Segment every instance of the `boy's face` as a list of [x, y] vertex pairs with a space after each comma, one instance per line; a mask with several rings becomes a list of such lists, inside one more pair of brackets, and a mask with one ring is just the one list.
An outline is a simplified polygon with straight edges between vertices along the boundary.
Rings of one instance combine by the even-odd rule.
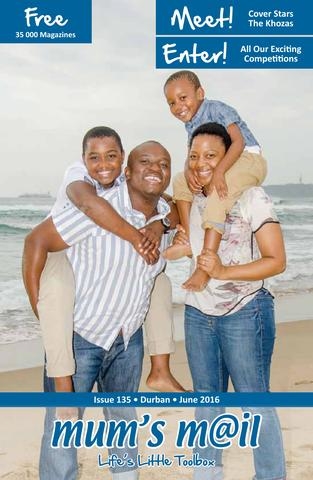
[[204, 98], [204, 91], [201, 86], [196, 90], [194, 85], [186, 78], [183, 78], [171, 81], [165, 88], [164, 92], [171, 112], [175, 117], [185, 123], [190, 121], [194, 116], [198, 110]]
[[218, 135], [199, 134], [193, 140], [188, 155], [189, 167], [194, 173], [200, 184], [204, 186], [209, 184], [212, 178], [214, 169], [225, 155], [226, 150], [223, 141]]
[[115, 138], [113, 137], [101, 137], [99, 138], [91, 138], [87, 140], [85, 152], [83, 156], [83, 160], [90, 176], [106, 188], [110, 188], [114, 183], [115, 179], [120, 175], [124, 158], [124, 154], [121, 150]]

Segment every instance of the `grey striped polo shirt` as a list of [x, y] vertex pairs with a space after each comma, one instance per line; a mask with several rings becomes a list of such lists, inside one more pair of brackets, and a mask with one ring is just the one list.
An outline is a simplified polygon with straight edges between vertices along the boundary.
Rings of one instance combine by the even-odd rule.
[[[142, 324], [146, 315], [149, 305], [151, 292], [155, 278], [164, 268], [165, 262], [162, 256], [155, 265], [148, 265], [135, 250], [130, 243], [99, 227], [74, 206], [70, 206], [59, 213], [51, 216], [58, 232], [63, 239], [70, 247], [67, 251], [74, 272], [76, 285], [76, 296], [74, 314], [74, 330], [88, 341], [109, 350], [121, 329], [126, 349], [130, 338]], [[121, 185], [99, 194], [108, 201], [122, 217], [137, 228], [142, 228], [148, 223], [165, 217], [170, 211], [168, 204], [161, 198], [158, 204], [158, 214], [147, 222], [144, 214], [132, 208], [128, 193], [127, 182], [122, 182]], [[167, 236], [163, 234], [160, 251], [167, 247]]]

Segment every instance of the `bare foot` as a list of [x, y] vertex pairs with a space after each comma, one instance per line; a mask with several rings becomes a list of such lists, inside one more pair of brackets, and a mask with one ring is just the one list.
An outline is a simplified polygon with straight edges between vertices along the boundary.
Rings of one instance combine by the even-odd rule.
[[208, 274], [202, 270], [197, 268], [196, 269], [191, 276], [187, 281], [183, 283], [182, 287], [188, 290], [198, 292], [204, 290], [210, 278]]
[[151, 372], [147, 378], [146, 385], [152, 390], [162, 392], [186, 392], [186, 391], [169, 371], [166, 375], [162, 374], [155, 374]]
[[170, 260], [176, 260], [181, 258], [185, 256], [190, 256], [193, 254], [192, 253], [190, 245], [182, 244], [177, 244], [169, 247], [162, 253], [162, 255], [165, 259]]
[[56, 410], [56, 420], [66, 421], [69, 420], [73, 422], [77, 421], [79, 417], [78, 414], [78, 408], [76, 407], [57, 407]]

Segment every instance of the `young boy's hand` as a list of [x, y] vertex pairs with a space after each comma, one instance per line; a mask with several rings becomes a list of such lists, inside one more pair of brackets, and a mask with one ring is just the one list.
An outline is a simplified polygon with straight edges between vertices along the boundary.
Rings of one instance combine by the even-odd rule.
[[215, 189], [220, 199], [222, 200], [226, 198], [228, 194], [228, 188], [226, 183], [225, 178], [224, 172], [220, 171], [217, 166], [214, 170], [210, 183], [205, 189], [207, 194], [210, 195], [213, 191], [215, 187]]
[[198, 194], [202, 192], [202, 187], [197, 178], [191, 170], [192, 169], [185, 169], [184, 173], [187, 183], [188, 186], [190, 190], [193, 194]]

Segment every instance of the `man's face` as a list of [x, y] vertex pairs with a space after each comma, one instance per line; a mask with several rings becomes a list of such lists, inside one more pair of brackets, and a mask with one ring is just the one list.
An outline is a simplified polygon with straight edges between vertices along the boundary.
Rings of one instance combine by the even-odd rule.
[[146, 142], [133, 150], [127, 166], [125, 170], [125, 175], [129, 185], [133, 191], [141, 192], [145, 196], [151, 196], [158, 197], [165, 191], [169, 184], [171, 173], [171, 161], [170, 156], [166, 149], [158, 143]]
[[110, 188], [113, 184], [115, 180], [120, 174], [122, 165], [124, 158], [124, 154], [121, 150], [115, 138], [113, 137], [101, 137], [99, 138], [92, 138], [88, 139], [83, 159], [89, 174], [93, 179], [97, 180], [100, 184], [106, 188]]
[[165, 88], [164, 92], [171, 112], [175, 117], [185, 123], [190, 121], [194, 116], [198, 110], [204, 98], [204, 92], [202, 87], [197, 88], [186, 78], [182, 78], [180, 79], [171, 81]]
[[188, 156], [189, 167], [193, 172], [201, 185], [208, 185], [211, 181], [214, 169], [223, 157], [224, 157], [226, 149], [222, 139], [216, 135], [200, 134], [193, 139]]

